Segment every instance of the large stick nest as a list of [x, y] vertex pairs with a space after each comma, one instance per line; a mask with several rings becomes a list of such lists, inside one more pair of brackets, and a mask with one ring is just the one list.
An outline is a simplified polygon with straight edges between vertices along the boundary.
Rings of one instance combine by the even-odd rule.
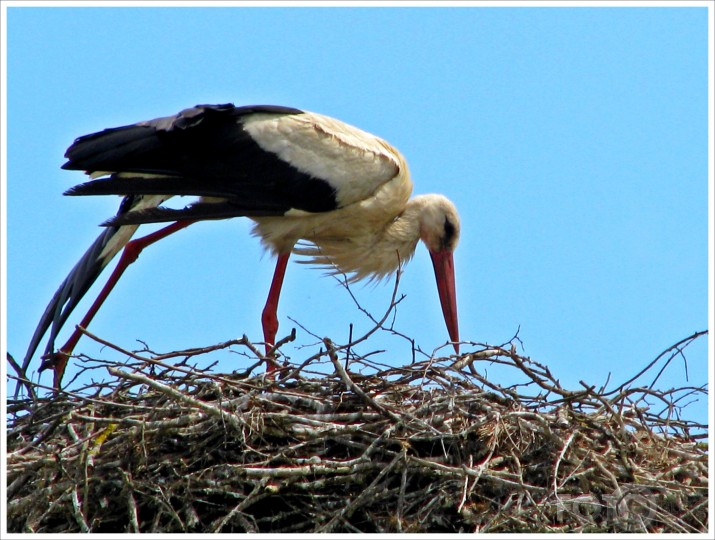
[[[678, 413], [684, 399], [706, 398], [705, 387], [662, 391], [633, 384], [644, 372], [611, 391], [583, 384], [578, 390], [565, 390], [547, 367], [518, 354], [511, 343], [496, 347], [475, 345], [461, 357], [434, 357], [401, 367], [382, 366], [326, 339], [315, 354], [298, 364], [285, 362], [274, 380], [254, 371], [261, 355], [245, 338], [208, 349], [175, 352], [164, 356], [123, 352], [121, 361], [83, 359], [87, 365], [106, 367], [112, 377], [76, 391], [50, 395], [26, 382], [27, 398], [9, 402], [8, 451], [8, 530], [12, 532], [521, 532], [706, 532], [708, 519], [707, 427], [682, 419]], [[221, 375], [197, 366], [203, 354], [226, 354], [237, 349], [246, 350], [258, 360], [245, 372]], [[487, 368], [504, 370], [513, 383], [501, 385], [484, 376]], [[696, 333], [663, 353], [671, 358], [703, 333]]]

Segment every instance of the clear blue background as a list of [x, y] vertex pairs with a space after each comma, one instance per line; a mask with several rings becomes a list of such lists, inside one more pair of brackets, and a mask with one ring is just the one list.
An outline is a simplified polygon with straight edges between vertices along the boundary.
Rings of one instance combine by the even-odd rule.
[[[673, 343], [708, 326], [707, 12], [705, 8], [643, 8], [10, 8], [8, 12], [7, 349], [20, 361], [40, 315], [60, 282], [100, 230], [97, 224], [115, 213], [119, 198], [68, 198], [61, 192], [84, 179], [82, 173], [60, 171], [64, 151], [75, 136], [169, 114], [199, 103], [282, 104], [332, 115], [387, 139], [408, 158], [417, 193], [440, 192], [456, 201], [464, 225], [455, 263], [462, 339], [500, 345], [519, 331], [524, 353], [548, 365], [566, 387], [624, 381]], [[139, 347], [138, 338], [160, 352], [212, 344], [245, 335], [261, 341], [260, 315], [273, 271], [272, 257], [263, 255], [246, 219], [200, 223], [152, 247], [130, 268], [89, 329], [99, 336], [130, 349]], [[290, 264], [279, 309], [280, 337], [298, 322], [311, 332], [344, 344], [352, 322], [357, 336], [372, 326], [336, 281], [307, 266]], [[429, 353], [447, 340], [429, 257], [420, 245], [404, 275], [395, 327]], [[376, 359], [389, 364], [405, 364], [412, 356], [408, 341], [380, 332], [357, 350], [362, 353], [385, 349]], [[361, 304], [379, 317], [388, 305], [392, 283], [354, 287]], [[690, 384], [704, 384], [707, 378], [707, 342], [703, 338], [686, 351]], [[314, 353], [316, 339], [300, 328], [297, 342], [283, 348], [296, 362]], [[682, 358], [667, 370], [661, 387], [686, 385]], [[110, 355], [85, 338], [76, 352]], [[89, 304], [86, 300], [66, 327], [60, 345]], [[246, 365], [238, 356], [225, 370]], [[706, 403], [697, 405], [703, 421]]]

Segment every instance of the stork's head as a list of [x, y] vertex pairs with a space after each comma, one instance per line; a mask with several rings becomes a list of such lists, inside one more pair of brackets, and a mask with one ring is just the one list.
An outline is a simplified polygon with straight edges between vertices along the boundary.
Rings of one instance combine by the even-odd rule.
[[454, 345], [455, 352], [459, 353], [459, 336], [453, 254], [458, 242], [460, 233], [460, 221], [456, 208], [452, 202], [444, 196], [431, 194], [415, 197], [419, 202], [421, 207], [420, 216], [420, 237], [427, 247], [430, 253], [434, 268], [441, 306], [450, 338]]

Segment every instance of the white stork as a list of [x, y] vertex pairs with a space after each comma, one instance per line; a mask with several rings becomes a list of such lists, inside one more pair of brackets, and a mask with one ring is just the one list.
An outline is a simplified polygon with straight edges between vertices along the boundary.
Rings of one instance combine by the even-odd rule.
[[[133, 262], [144, 247], [196, 221], [246, 216], [255, 222], [253, 233], [277, 256], [277, 265], [261, 320], [268, 356], [278, 330], [277, 305], [286, 265], [291, 252], [307, 257], [307, 261], [351, 276], [351, 280], [386, 277], [413, 256], [418, 240], [422, 240], [431, 254], [441, 304], [449, 335], [458, 353], [458, 328], [453, 259], [461, 225], [454, 205], [442, 195], [421, 195], [410, 199], [412, 184], [405, 160], [398, 151], [382, 139], [327, 116], [281, 106], [235, 106], [228, 104], [195, 106], [172, 116], [111, 129], [78, 138], [68, 149], [63, 169], [84, 171], [93, 179], [68, 190], [65, 195], [124, 195], [118, 214], [102, 224], [106, 227], [63, 282], [46, 309], [32, 339], [23, 365], [26, 369], [43, 335], [51, 328], [42, 368], [54, 367], [57, 388], [68, 360], [81, 334], [76, 330], [65, 346], [54, 352], [56, 335], [76, 305], [111, 259], [124, 248], [119, 264], [80, 325], [86, 327], [127, 266]], [[162, 230], [129, 242], [140, 223], [174, 222]], [[174, 195], [192, 195], [200, 199], [182, 209], [165, 208], [160, 205]]]

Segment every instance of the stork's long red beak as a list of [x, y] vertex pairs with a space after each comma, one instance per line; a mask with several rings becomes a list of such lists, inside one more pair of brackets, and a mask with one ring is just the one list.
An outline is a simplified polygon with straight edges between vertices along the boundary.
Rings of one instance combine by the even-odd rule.
[[453, 256], [452, 252], [446, 249], [438, 251], [430, 251], [431, 258], [433, 263], [441, 306], [450, 338], [453, 344], [456, 353], [459, 354], [459, 336], [455, 280]]

